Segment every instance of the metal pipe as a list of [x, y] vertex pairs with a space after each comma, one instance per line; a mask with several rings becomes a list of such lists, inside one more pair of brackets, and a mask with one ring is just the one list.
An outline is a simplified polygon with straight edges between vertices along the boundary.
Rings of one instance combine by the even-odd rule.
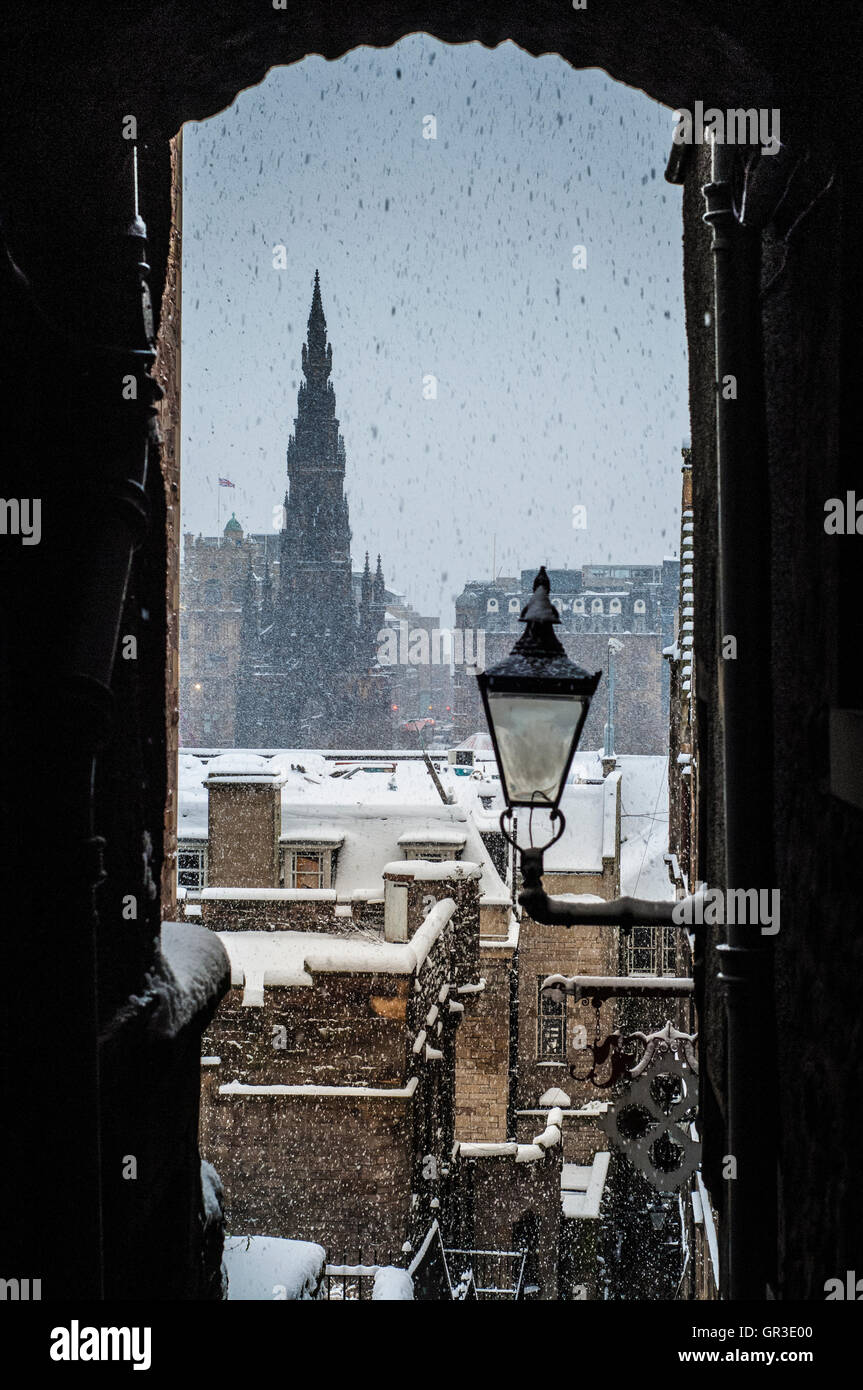
[[[761, 351], [759, 234], [742, 228], [734, 211], [732, 188], [734, 148], [713, 144], [711, 183], [704, 187], [705, 221], [713, 228], [719, 591], [719, 711], [722, 723], [727, 886], [739, 887], [772, 884], [772, 731], [771, 726], [769, 497]], [[776, 1240], [776, 1131], [768, 1103], [773, 1084], [770, 1052], [776, 1037], [770, 1023], [772, 947], [769, 940], [746, 924], [728, 923], [718, 977], [724, 988], [727, 1008], [726, 1089], [727, 1119], [726, 1152], [736, 1160], [726, 1188], [726, 1298], [764, 1300], [774, 1279]]]
[[543, 983], [543, 991], [555, 989], [578, 998], [583, 996], [610, 995], [689, 995], [695, 990], [692, 978], [669, 976], [595, 976], [579, 975], [568, 977], [556, 974], [548, 977]]

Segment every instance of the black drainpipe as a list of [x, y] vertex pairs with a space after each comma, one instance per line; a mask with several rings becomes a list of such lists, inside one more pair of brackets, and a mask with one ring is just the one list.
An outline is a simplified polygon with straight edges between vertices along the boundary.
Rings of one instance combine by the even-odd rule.
[[[518, 1076], [519, 1058], [519, 948], [517, 945], [512, 956], [510, 975], [509, 1028], [507, 1128], [507, 1137], [513, 1139], [517, 1137]], [[517, 902], [518, 896], [517, 888], [518, 858], [514, 846], [510, 850], [512, 914], [518, 918], [520, 914]], [[517, 815], [513, 816], [513, 840], [517, 835]]]
[[[733, 203], [732, 172], [738, 155], [728, 146], [714, 144], [711, 181], [703, 190], [707, 210], [703, 218], [713, 229], [720, 616], [718, 679], [724, 753], [724, 798], [726, 849], [726, 888], [773, 888], [772, 710], [769, 489], [760, 312], [760, 233], [741, 225]], [[725, 992], [727, 1015], [726, 1070], [726, 1172], [723, 1291], [725, 1298], [761, 1300], [775, 1296], [777, 1151], [772, 970], [774, 938], [762, 935], [758, 925], [728, 924], [722, 945], [719, 978]], [[722, 658], [722, 638], [736, 638], [736, 659]]]

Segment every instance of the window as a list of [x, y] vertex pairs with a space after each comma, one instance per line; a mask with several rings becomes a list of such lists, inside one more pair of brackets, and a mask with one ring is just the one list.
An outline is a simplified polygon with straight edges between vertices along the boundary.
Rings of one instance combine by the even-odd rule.
[[510, 612], [518, 613], [520, 610], [520, 601], [516, 598], [510, 598], [508, 606]]
[[190, 844], [179, 843], [177, 857], [177, 879], [178, 887], [196, 890], [203, 889], [206, 885], [206, 861], [207, 849], [205, 844]]
[[495, 598], [489, 598], [487, 601], [487, 611], [491, 613], [494, 612], [498, 612], [498, 600]]
[[537, 1010], [538, 1024], [537, 1055], [539, 1061], [564, 1061], [566, 1056], [566, 997], [558, 1003], [542, 993], [542, 984], [548, 975], [539, 975], [537, 979], [537, 991], [538, 1005]]
[[639, 976], [670, 975], [675, 974], [675, 943], [674, 928], [665, 926], [636, 926], [632, 929], [626, 948], [626, 974]]
[[639, 614], [643, 614], [646, 610], [646, 606], [644, 600], [639, 599], [635, 601], [634, 606], [634, 612]]
[[621, 610], [621, 603], [619, 599], [612, 599], [610, 602], [610, 613], [615, 614], [620, 614]]
[[603, 604], [601, 599], [596, 598], [591, 601], [591, 613], [603, 613]]
[[222, 594], [220, 585], [215, 581], [210, 580], [204, 585], [204, 603], [207, 605], [216, 606], [220, 604], [222, 600]]
[[286, 886], [298, 889], [317, 889], [330, 886], [324, 882], [324, 856], [322, 852], [302, 851], [290, 851], [287, 857], [287, 864], [290, 880]]
[[584, 599], [573, 600], [573, 612], [583, 614], [585, 610], [584, 605]]

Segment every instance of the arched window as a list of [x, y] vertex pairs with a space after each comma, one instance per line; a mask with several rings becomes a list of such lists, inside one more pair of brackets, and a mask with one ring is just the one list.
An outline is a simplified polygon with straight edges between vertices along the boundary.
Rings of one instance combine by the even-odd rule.
[[495, 598], [490, 598], [487, 602], [487, 612], [491, 613], [498, 612], [498, 600]]
[[610, 614], [620, 614], [621, 610], [621, 603], [619, 599], [612, 599], [610, 602]]
[[516, 613], [520, 611], [520, 601], [516, 598], [510, 598], [508, 606], [511, 613], [515, 612]]
[[646, 610], [646, 605], [644, 600], [639, 599], [634, 602], [634, 612], [637, 614], [644, 614]]
[[575, 599], [573, 602], [573, 613], [584, 614], [585, 611], [583, 599]]
[[591, 602], [591, 613], [603, 613], [603, 605], [602, 600], [598, 598], [594, 598]]

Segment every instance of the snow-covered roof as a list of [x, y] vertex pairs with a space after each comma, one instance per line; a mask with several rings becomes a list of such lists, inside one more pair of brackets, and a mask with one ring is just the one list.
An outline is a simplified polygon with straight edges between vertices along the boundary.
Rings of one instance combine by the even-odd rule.
[[455, 900], [445, 898], [436, 903], [408, 942], [400, 943], [323, 933], [286, 931], [227, 931], [217, 933], [230, 958], [232, 986], [244, 986], [243, 1003], [248, 1006], [262, 1005], [264, 986], [311, 987], [316, 974], [338, 973], [411, 975], [418, 972], [455, 911]]
[[477, 795], [487, 792], [500, 796], [500, 782], [456, 777], [442, 760], [440, 779], [457, 800], [444, 806], [423, 763], [415, 759], [397, 761], [395, 772], [360, 770], [350, 777], [331, 777], [336, 765], [319, 754], [298, 751], [267, 758], [243, 752], [225, 753], [209, 760], [187, 753], [180, 753], [178, 840], [206, 839], [208, 816], [206, 781], [211, 767], [243, 768], [254, 774], [261, 762], [284, 779], [281, 795], [281, 842], [339, 846], [335, 889], [341, 898], [375, 895], [381, 892], [384, 865], [399, 858], [407, 844], [436, 843], [460, 847], [465, 859], [479, 864], [481, 871], [480, 895], [488, 903], [506, 903], [510, 898], [481, 838], [480, 829], [497, 829], [496, 816], [482, 813]]
[[651, 900], [666, 900], [669, 895], [669, 876], [664, 857], [668, 850], [668, 760], [666, 756], [621, 755], [617, 758], [621, 774], [621, 893]]
[[[544, 865], [546, 871], [559, 873], [590, 872], [601, 873], [603, 865], [605, 806], [605, 783], [596, 784], [566, 785], [560, 804], [566, 823], [564, 833], [560, 840], [545, 852]], [[520, 834], [522, 818], [527, 822], [527, 813], [519, 812]]]
[[450, 847], [463, 847], [466, 842], [467, 835], [465, 831], [431, 824], [406, 831], [399, 838], [397, 843], [401, 846], [432, 843], [438, 845]]
[[[481, 894], [486, 902], [503, 903], [510, 898], [486, 850], [480, 831], [497, 831], [503, 800], [493, 760], [484, 763], [484, 778], [458, 777], [443, 757], [437, 759], [443, 787], [456, 798], [455, 804], [444, 807], [421, 760], [401, 758], [395, 752], [396, 773], [362, 771], [349, 778], [329, 776], [336, 765], [319, 753], [295, 750], [263, 760], [277, 765], [287, 775], [282, 794], [282, 836], [327, 844], [344, 835], [338, 858], [336, 890], [340, 898], [380, 896], [384, 864], [399, 858], [415, 834], [447, 844], [464, 835], [463, 858], [482, 865]], [[667, 849], [667, 766], [665, 756], [618, 755], [618, 768], [622, 771], [621, 892], [655, 899], [667, 897], [669, 880], [662, 857]], [[546, 854], [546, 867], [555, 871], [601, 871], [603, 837], [608, 823], [602, 798], [600, 753], [584, 749], [576, 755], [561, 805], [568, 820], [564, 838]], [[207, 838], [207, 792], [202, 782], [215, 759], [182, 751], [179, 758], [178, 840]], [[491, 795], [495, 800], [486, 812], [478, 797]], [[235, 757], [235, 753], [221, 753], [218, 759]], [[595, 778], [597, 785], [577, 781]]]

